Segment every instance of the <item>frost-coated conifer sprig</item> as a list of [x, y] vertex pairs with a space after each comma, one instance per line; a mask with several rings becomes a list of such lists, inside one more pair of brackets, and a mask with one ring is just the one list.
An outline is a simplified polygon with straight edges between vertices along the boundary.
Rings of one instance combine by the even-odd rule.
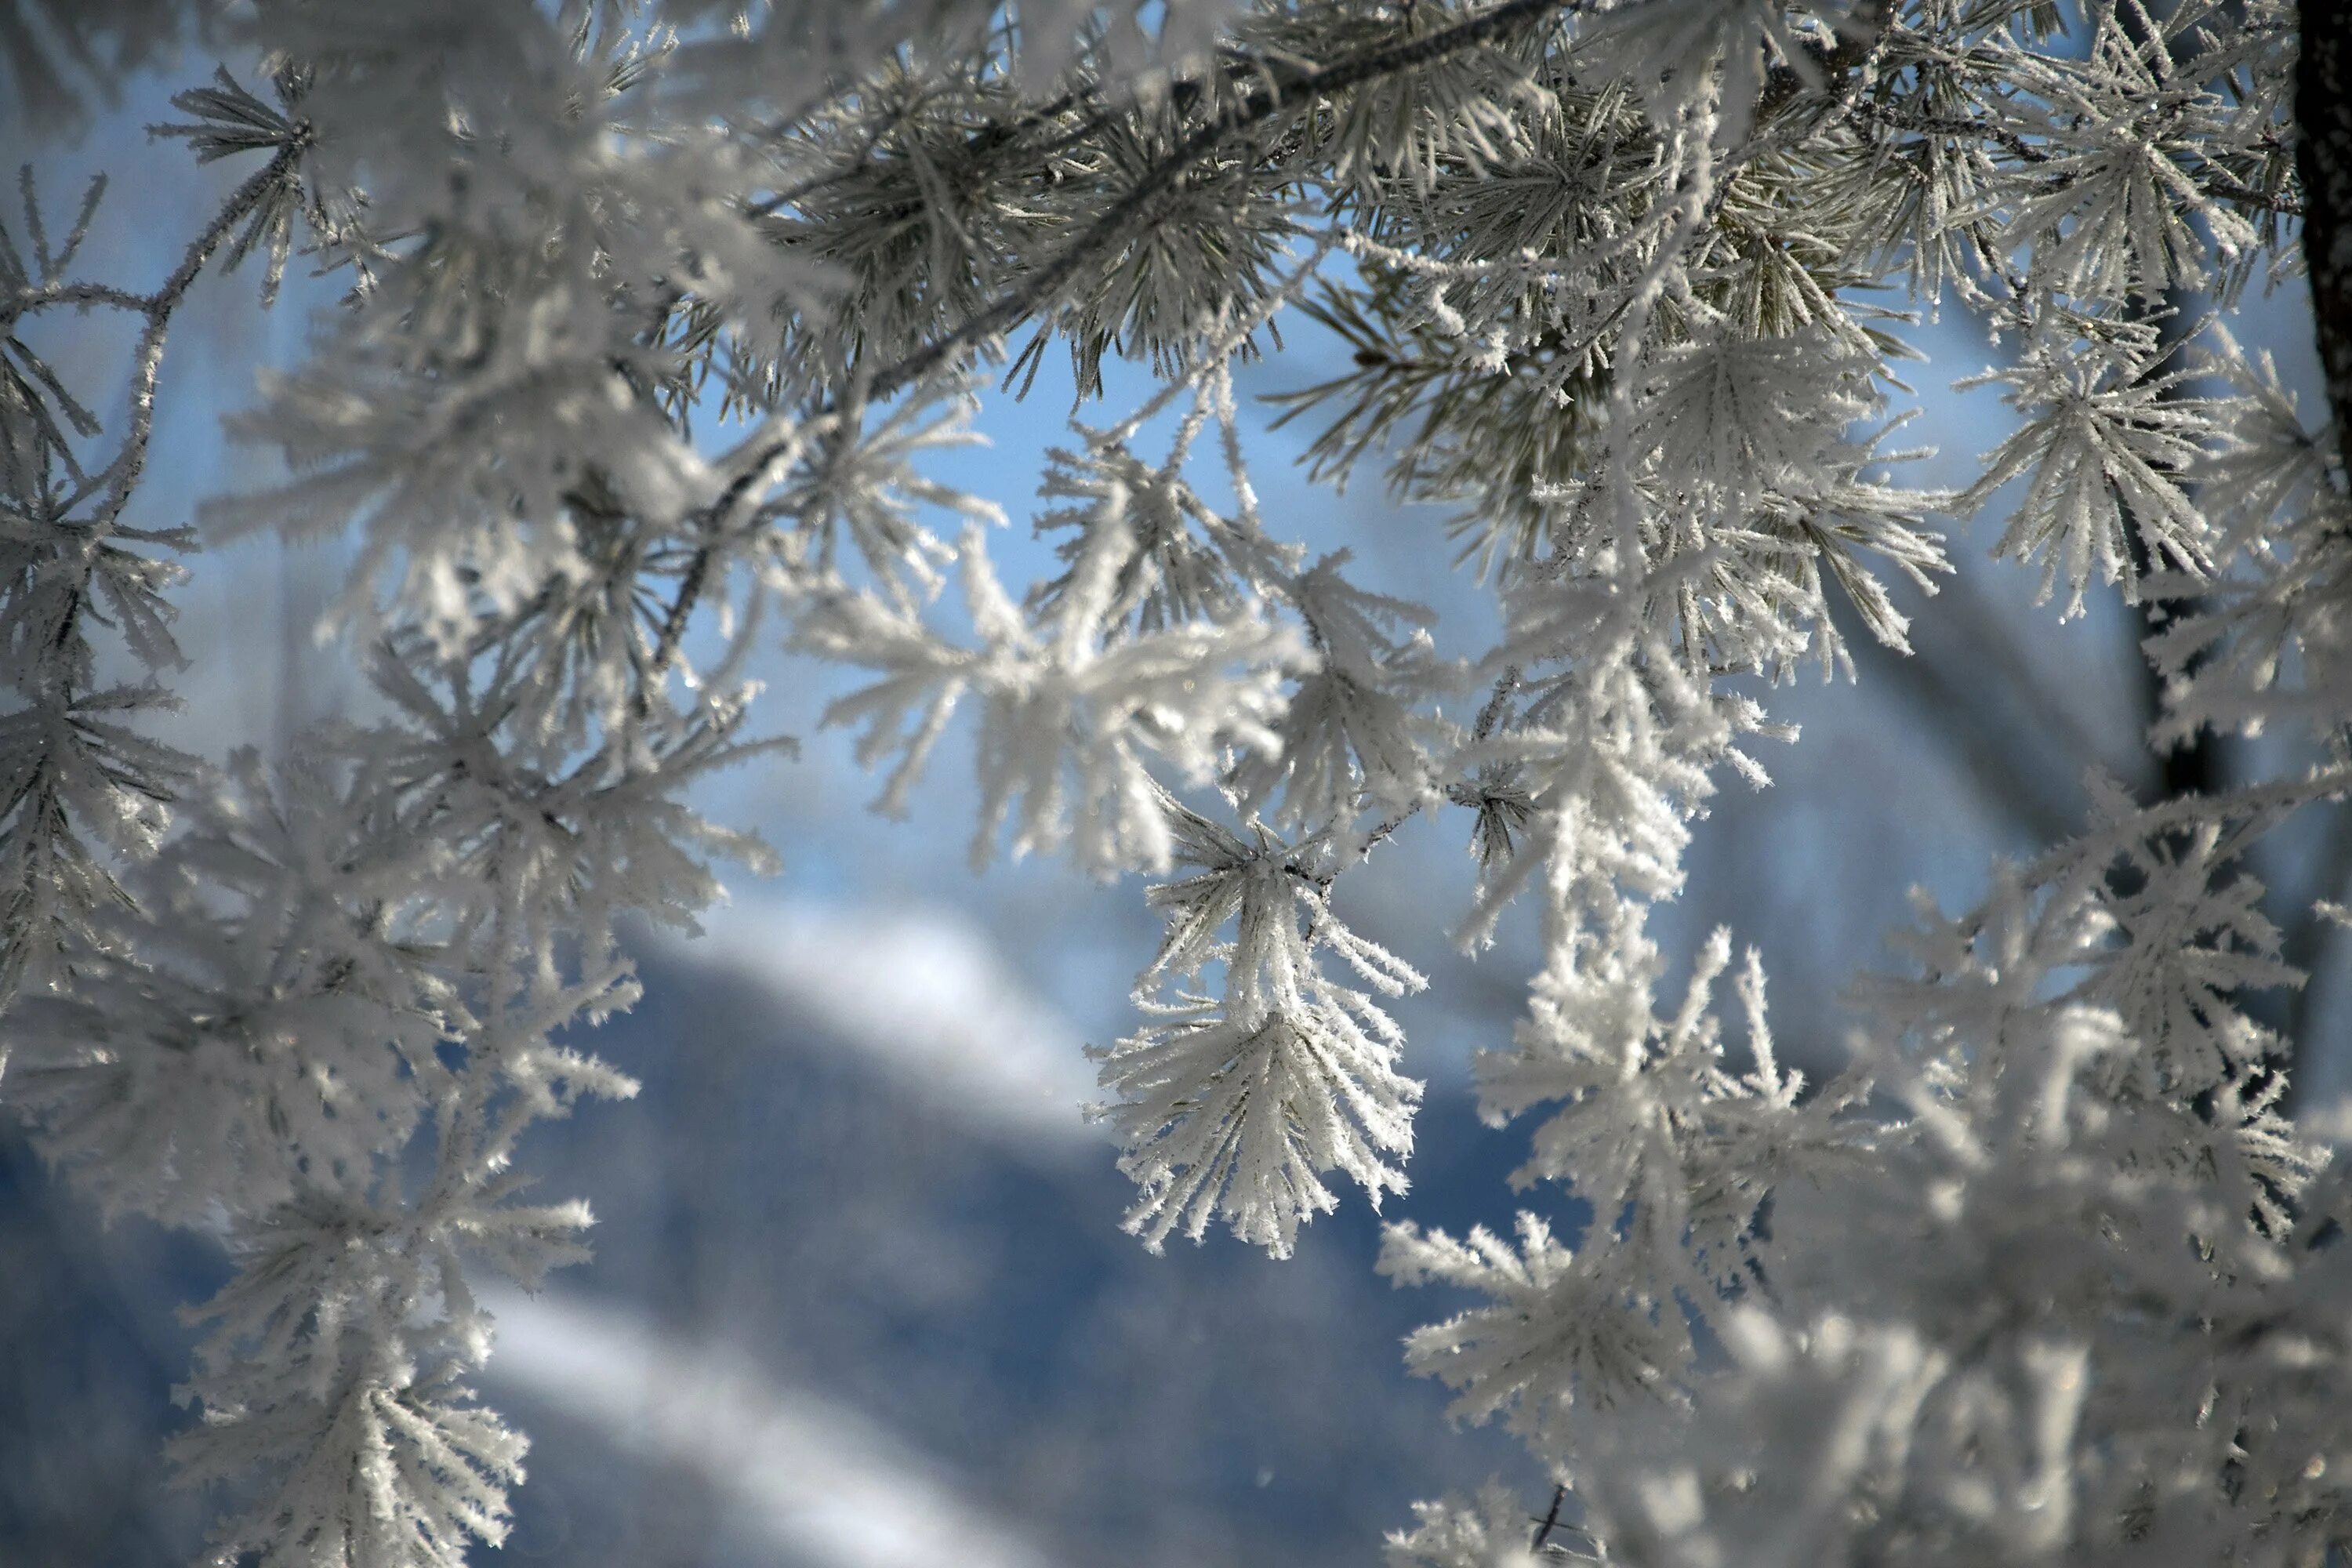
[[[401, 6], [99, 0], [0, 33], [0, 72], [58, 124], [182, 28], [233, 63], [158, 130], [238, 182], [152, 288], [95, 275], [82, 247], [102, 191], [58, 209], [28, 173], [0, 247], [0, 607], [10, 704], [0, 717], [0, 1093], [101, 1208], [206, 1228], [236, 1260], [185, 1389], [184, 1473], [219, 1489], [215, 1563], [425, 1568], [502, 1539], [524, 1445], [466, 1384], [491, 1351], [482, 1270], [525, 1283], [583, 1254], [584, 1205], [522, 1202], [527, 1127], [633, 1086], [563, 1039], [634, 997], [619, 921], [695, 922], [721, 861], [767, 853], [679, 804], [696, 778], [765, 752], [742, 663], [762, 638], [864, 673], [832, 710], [900, 811], [950, 724], [975, 727], [976, 858], [1059, 851], [1103, 879], [1146, 875], [1169, 934], [1139, 979], [1139, 1027], [1095, 1054], [1147, 1243], [1221, 1226], [1280, 1255], [1315, 1213], [1404, 1188], [1420, 1085], [1382, 1004], [1423, 977], [1347, 926], [1349, 874], [1378, 843], [1454, 814], [1477, 860], [1450, 934], [1475, 948], [1523, 900], [1543, 937], [1526, 1020], [1476, 1066], [1488, 1117], [1536, 1116], [1515, 1237], [1393, 1228], [1381, 1268], [1488, 1299], [1411, 1337], [1408, 1361], [1524, 1437], [1559, 1490], [1416, 1504], [1398, 1563], [2328, 1563], [2352, 1542], [2352, 1342], [2342, 1118], [2286, 1110], [2294, 1052], [2252, 998], [2299, 980], [2248, 851], [2352, 787], [2352, 532], [2340, 422], [2352, 406], [2352, 21], [2321, 0], [1279, 0], [1162, 5], [433, 0]], [[1755, 955], [1667, 953], [1651, 931], [1724, 769], [1761, 784], [1773, 681], [1856, 668], [1832, 604], [1898, 654], [1910, 645], [1885, 578], [1934, 591], [1949, 520], [1986, 515], [2070, 615], [2110, 586], [2146, 616], [2165, 745], [2209, 730], [2285, 736], [2274, 775], [2149, 802], [2102, 785], [2094, 818], [1957, 919], [1923, 905], [1905, 974], [1869, 982], [1850, 1069], [1820, 1086], [1779, 1062]], [[278, 763], [184, 756], [157, 742], [182, 551], [257, 530], [349, 542], [351, 575], [331, 619], [376, 695]], [[132, 526], [173, 326], [198, 279], [258, 254], [268, 296], [297, 253], [345, 289], [233, 431], [284, 459], [282, 484], [208, 503], [194, 528]], [[1378, 465], [1500, 595], [1500, 638], [1471, 647], [1260, 512], [1235, 366], [1277, 351], [1285, 318], [1337, 334], [1347, 369], [1281, 397], [1325, 482]], [[1002, 506], [929, 474], [1000, 367], [1017, 389], [1062, 351], [1087, 400], [1123, 358], [1160, 384], [1055, 452], [1041, 483], [1051, 574], [1009, 585], [988, 559]], [[1911, 309], [1970, 311], [1999, 336], [2012, 430], [1956, 495], [1903, 484]], [[2249, 287], [2294, 287], [2306, 258], [2335, 426], [2315, 426], [2226, 322]], [[105, 312], [134, 329], [118, 384], [83, 386], [76, 323]]]

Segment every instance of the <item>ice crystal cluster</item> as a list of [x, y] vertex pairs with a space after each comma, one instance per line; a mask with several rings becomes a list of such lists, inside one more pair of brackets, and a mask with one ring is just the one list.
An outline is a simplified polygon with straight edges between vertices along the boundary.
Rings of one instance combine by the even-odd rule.
[[[525, 1199], [524, 1129], [633, 1087], [576, 1042], [634, 994], [616, 921], [694, 922], [722, 861], [768, 851], [679, 804], [695, 779], [773, 750], [742, 665], [763, 644], [860, 672], [832, 711], [898, 810], [951, 725], [974, 733], [975, 855], [1059, 853], [1107, 880], [1143, 877], [1168, 936], [1140, 972], [1135, 1032], [1095, 1053], [1146, 1244], [1224, 1227], [1280, 1255], [1314, 1215], [1403, 1186], [1421, 1086], [1384, 1000], [1424, 981], [1348, 927], [1349, 875], [1381, 840], [1439, 825], [1477, 858], [1445, 930], [1475, 947], [1517, 902], [1544, 932], [1523, 1023], [1477, 1063], [1485, 1111], [1531, 1124], [1516, 1232], [1391, 1230], [1383, 1270], [1484, 1298], [1410, 1340], [1411, 1363], [1524, 1438], [1560, 1490], [1423, 1502], [1389, 1544], [1398, 1564], [2328, 1563], [2352, 1542], [2352, 1204], [2334, 1117], [2284, 1109], [2292, 1051], [2250, 999], [2297, 983], [2245, 854], [2352, 787], [2352, 527], [2339, 421], [2352, 407], [2352, 20], [2315, 0], [1185, 0], [1133, 8], [1064, 0], [36, 1], [0, 29], [0, 75], [27, 117], [62, 127], [183, 36], [230, 67], [181, 93], [156, 154], [225, 162], [241, 182], [152, 287], [109, 277], [81, 248], [97, 202], [25, 184], [0, 241], [0, 1096], [101, 1207], [209, 1229], [236, 1260], [188, 1382], [183, 1465], [221, 1500], [214, 1561], [311, 1568], [427, 1568], [502, 1539], [525, 1443], [467, 1388], [493, 1341], [476, 1288], [583, 1257], [585, 1206]], [[2143, 607], [2168, 743], [2210, 731], [2287, 737], [2269, 776], [2150, 801], [2105, 788], [2093, 819], [1958, 915], [1926, 905], [1832, 1082], [1780, 1065], [1753, 954], [1666, 952], [1652, 925], [1726, 773], [1759, 779], [1773, 681], [1854, 665], [1839, 624], [1905, 650], [1891, 577], [1933, 587], [1951, 525], [1974, 514], [2064, 615], [2107, 592]], [[184, 756], [151, 737], [181, 668], [171, 601], [199, 532], [342, 539], [354, 566], [333, 616], [381, 699], [270, 764]], [[1452, 520], [1427, 552], [1493, 584], [1501, 635], [1471, 647], [1260, 512], [1236, 364], [1279, 349], [1284, 322], [1348, 345], [1343, 374], [1289, 397], [1320, 480], [1382, 474]], [[233, 428], [292, 477], [212, 502], [182, 531], [131, 526], [175, 319], [197, 277], [249, 264], [268, 295], [291, 261], [341, 293]], [[989, 560], [1001, 500], [953, 492], [928, 463], [986, 395], [1066, 352], [1086, 405], [1041, 482], [1053, 574], [1007, 584]], [[1998, 333], [2013, 431], [1955, 494], [1905, 483], [1906, 320], [1967, 312]], [[2243, 292], [2309, 289], [2333, 407], [2302, 410], [2227, 326]], [[129, 324], [121, 384], [83, 386], [57, 346], [97, 317]], [[1108, 362], [1150, 374], [1139, 406], [1104, 402]]]

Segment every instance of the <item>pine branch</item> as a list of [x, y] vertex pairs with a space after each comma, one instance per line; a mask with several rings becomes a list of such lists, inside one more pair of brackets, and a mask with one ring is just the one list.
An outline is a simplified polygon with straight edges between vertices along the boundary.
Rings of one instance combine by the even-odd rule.
[[1240, 135], [1290, 108], [1441, 60], [1484, 44], [1518, 24], [1556, 12], [1578, 9], [1589, 0], [1506, 0], [1505, 4], [1423, 37], [1368, 50], [1333, 65], [1303, 73], [1294, 80], [1261, 88], [1194, 131], [1149, 170], [1074, 242], [1002, 300], [931, 344], [870, 376], [866, 395], [880, 399], [911, 384], [964, 351], [1003, 334], [1048, 300], [1088, 259], [1124, 237], [1129, 226], [1186, 172]]
[[[1284, 82], [1262, 87], [1195, 130], [1150, 168], [1081, 234], [1048, 262], [991, 306], [925, 347], [861, 379], [860, 401], [887, 399], [963, 353], [1004, 333], [1049, 300], [1087, 262], [1125, 237], [1131, 224], [1187, 172], [1232, 141], [1288, 109], [1439, 61], [1490, 41], [1516, 26], [1555, 12], [1577, 10], [1589, 0], [1507, 0], [1504, 4], [1428, 36], [1373, 48]], [[656, 681], [667, 672], [708, 580], [714, 544], [699, 545], [664, 617], [650, 669]], [[729, 493], [702, 514], [705, 531], [740, 503], [742, 484], [765, 470], [783, 448], [777, 446], [747, 465]], [[838, 400], [830, 400], [819, 416], [835, 412]]]

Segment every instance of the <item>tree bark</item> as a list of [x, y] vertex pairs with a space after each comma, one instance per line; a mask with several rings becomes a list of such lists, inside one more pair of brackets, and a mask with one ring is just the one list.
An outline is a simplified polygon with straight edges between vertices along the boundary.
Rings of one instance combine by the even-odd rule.
[[[2352, 476], [2352, 5], [2344, 0], [2298, 0], [2300, 52], [2295, 82], [2296, 168], [2304, 196], [2303, 243], [2314, 308], [2317, 344], [2335, 428], [2336, 453], [2347, 474]], [[2326, 958], [2336, 944], [2334, 929], [2306, 911], [2304, 925], [2289, 937], [2289, 953], [2312, 977], [2289, 1003], [2284, 1021], [2292, 1043], [2302, 1042], [2323, 1012], [2315, 990], [2327, 976]], [[2323, 878], [2323, 896], [2342, 896], [2346, 828], [2333, 823]]]
[[2295, 163], [2305, 198], [2304, 245], [2316, 323], [2317, 339], [2340, 458], [2352, 447], [2352, 6], [2344, 0], [2299, 0], [2300, 50], [2294, 109], [2299, 132]]

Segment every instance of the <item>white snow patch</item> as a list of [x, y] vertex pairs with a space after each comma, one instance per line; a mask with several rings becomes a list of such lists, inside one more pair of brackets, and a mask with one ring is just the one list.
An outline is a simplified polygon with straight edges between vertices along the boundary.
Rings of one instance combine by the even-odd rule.
[[860, 1050], [925, 1099], [1027, 1149], [1088, 1144], [1108, 1136], [1084, 1121], [1080, 1108], [1102, 1097], [1075, 1027], [1013, 971], [990, 934], [969, 916], [939, 908], [850, 906], [753, 900], [720, 908], [705, 918], [705, 937], [671, 944], [680, 959], [751, 978], [831, 1037]]
[[738, 1524], [768, 1543], [827, 1568], [905, 1568], [911, 1563], [954, 1563], [964, 1568], [1051, 1568], [1054, 1559], [945, 1469], [859, 1413], [811, 1393], [774, 1384], [749, 1355], [722, 1344], [687, 1344], [662, 1334], [633, 1313], [555, 1294], [498, 1290], [484, 1295], [498, 1321], [497, 1352], [486, 1368], [486, 1379], [531, 1394], [552, 1408], [598, 1427], [620, 1451], [693, 1469], [739, 1510]]

